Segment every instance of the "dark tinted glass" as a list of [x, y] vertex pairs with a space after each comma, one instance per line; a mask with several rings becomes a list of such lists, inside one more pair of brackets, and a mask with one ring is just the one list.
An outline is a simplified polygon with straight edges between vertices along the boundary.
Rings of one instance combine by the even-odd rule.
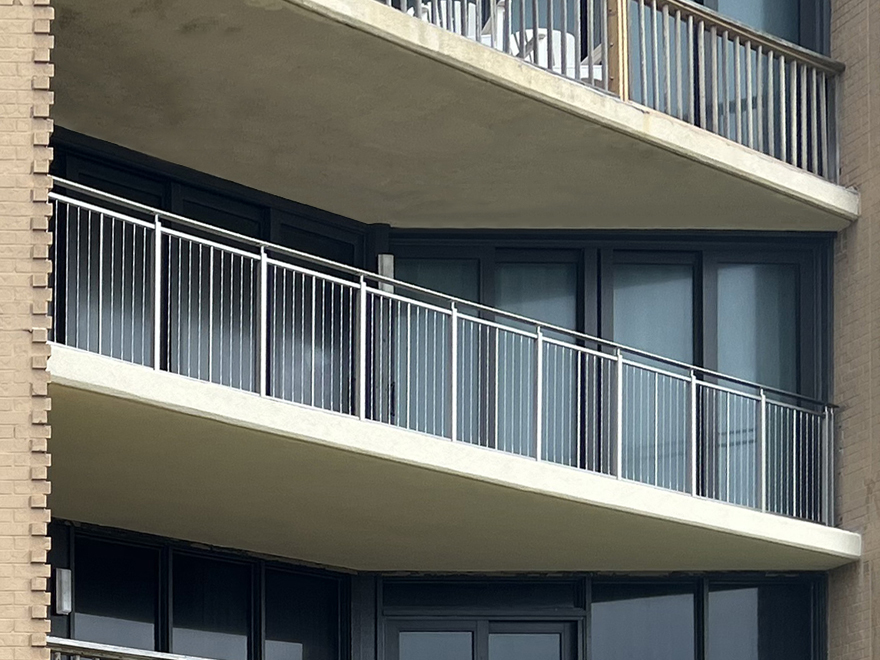
[[384, 587], [383, 600], [385, 607], [455, 607], [479, 609], [509, 609], [569, 608], [578, 607], [578, 591], [576, 583], [564, 581], [520, 582], [440, 582], [397, 581], [387, 580]]
[[338, 586], [335, 580], [271, 570], [266, 570], [266, 633], [265, 660], [331, 660], [337, 658], [339, 623]]
[[562, 660], [562, 635], [558, 633], [494, 633], [489, 635], [488, 641], [489, 651], [489, 660]]
[[410, 631], [400, 632], [399, 639], [399, 660], [473, 660], [473, 640], [471, 632]]
[[173, 628], [172, 651], [176, 653], [225, 660], [244, 660], [248, 657], [250, 606], [250, 566], [179, 554], [175, 554], [173, 564]]
[[112, 543], [81, 537], [76, 542], [75, 613], [75, 634], [77, 639], [150, 650], [154, 649], [158, 588], [159, 550]]
[[795, 584], [791, 585], [778, 584], [765, 586], [710, 585], [708, 620], [708, 660], [792, 660], [811, 657], [811, 591], [809, 585]]
[[689, 585], [661, 584], [594, 584], [592, 590], [593, 600], [591, 612], [591, 660], [688, 660], [694, 658], [695, 636], [693, 587]]
[[478, 301], [479, 291], [479, 269], [477, 260], [459, 259], [429, 259], [399, 258], [395, 261], [395, 275], [397, 279], [420, 286], [452, 296], [471, 301]]

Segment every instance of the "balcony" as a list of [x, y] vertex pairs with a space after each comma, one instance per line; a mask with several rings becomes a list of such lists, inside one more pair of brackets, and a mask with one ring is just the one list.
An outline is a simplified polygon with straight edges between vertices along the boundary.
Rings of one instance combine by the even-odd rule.
[[[522, 3], [416, 2], [348, 0], [207, 1], [134, 9], [123, 3], [59, 0], [56, 28], [55, 119], [60, 127], [172, 163], [365, 222], [405, 228], [557, 228], [841, 230], [859, 215], [859, 194], [836, 185], [835, 94], [840, 66], [822, 57], [737, 24], [687, 2], [613, 5], [553, 0], [553, 11], [535, 29], [521, 22]], [[547, 15], [550, 0], [526, 4], [525, 14]]]
[[[148, 531], [224, 544], [223, 539], [198, 536], [206, 517], [169, 530], [169, 509], [156, 485], [167, 480], [169, 497], [210, 509], [201, 496], [227, 501], [222, 517], [241, 507], [247, 537], [286, 533], [247, 514], [265, 496], [259, 464], [284, 482], [299, 473], [296, 496], [308, 499], [328, 486], [338, 500], [337, 484], [351, 482], [352, 496], [378, 487], [356, 484], [373, 474], [394, 491], [384, 506], [400, 507], [400, 487], [424, 497], [429, 491], [447, 503], [472, 491], [473, 485], [451, 486], [447, 476], [403, 475], [366, 457], [374, 452], [390, 464], [411, 463], [489, 483], [504, 482], [526, 490], [560, 489], [556, 497], [583, 497], [584, 474], [601, 478], [588, 489], [601, 508], [645, 506], [663, 518], [685, 502], [720, 503], [684, 518], [750, 535], [759, 519], [736, 520], [749, 509], [779, 515], [759, 533], [773, 535], [795, 517], [795, 536], [810, 546], [833, 521], [833, 406], [676, 362], [222, 230], [56, 178], [54, 226], [55, 298], [53, 426], [65, 438], [55, 453], [53, 510], [64, 517], [136, 528], [149, 518]], [[791, 566], [767, 550], [746, 560], [714, 557], [699, 551], [694, 568]], [[857, 536], [828, 528], [832, 563], [858, 552]], [[313, 443], [296, 459], [277, 441], [278, 433]], [[380, 554], [364, 566], [388, 569], [401, 567]], [[643, 556], [624, 567], [663, 565]], [[497, 490], [473, 496], [495, 502]], [[241, 479], [250, 495], [228, 485]], [[100, 479], [84, 479], [82, 470], [103, 474]], [[333, 564], [328, 556], [295, 555]], [[349, 453], [343, 465], [333, 446]], [[827, 566], [828, 557], [802, 565]], [[285, 554], [272, 544], [257, 549]], [[140, 490], [126, 485], [146, 478]], [[486, 473], [485, 459], [498, 463]], [[417, 523], [408, 522], [412, 542]], [[344, 505], [352, 516], [359, 505]]]

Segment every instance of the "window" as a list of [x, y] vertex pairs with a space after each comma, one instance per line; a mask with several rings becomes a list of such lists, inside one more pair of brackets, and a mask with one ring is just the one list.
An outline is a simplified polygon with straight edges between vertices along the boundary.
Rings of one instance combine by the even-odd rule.
[[784, 576], [726, 575], [668, 577], [600, 576], [575, 578], [490, 579], [386, 578], [380, 581], [385, 650], [380, 660], [633, 660], [781, 660], [817, 658], [823, 632], [822, 594], [824, 575]]
[[54, 567], [71, 567], [74, 587], [72, 614], [53, 616], [53, 634], [80, 640], [222, 660], [339, 660], [343, 654], [342, 627], [344, 607], [340, 601], [344, 578], [325, 571], [309, 570], [221, 551], [195, 550], [181, 543], [137, 534], [76, 527], [62, 523], [52, 523], [50, 530], [55, 550], [51, 558]]
[[738, 584], [710, 583], [708, 597], [708, 660], [792, 660], [810, 657], [813, 641], [811, 615], [811, 584]]
[[250, 646], [250, 614], [251, 568], [246, 565], [175, 553], [173, 557], [173, 620], [172, 653], [224, 660], [247, 660]]
[[[564, 240], [552, 236], [529, 239], [497, 233], [486, 239], [476, 233], [466, 240], [459, 233], [445, 243], [442, 233], [401, 232], [401, 238], [391, 240], [398, 278], [552, 324], [608, 339], [671, 359], [703, 367], [771, 387], [821, 398], [824, 387], [827, 294], [824, 289], [828, 272], [829, 244], [825, 237], [747, 237], [726, 241], [696, 236], [680, 239], [591, 238], [586, 232]], [[503, 336], [495, 345], [484, 338], [473, 338], [475, 359], [487, 351], [500, 360], [515, 347], [506, 345]], [[530, 425], [533, 412], [524, 405], [509, 422], [518, 428]], [[471, 339], [467, 325], [458, 337], [464, 347]]]
[[646, 583], [593, 584], [591, 616], [591, 660], [686, 660], [695, 658], [695, 592], [693, 584], [656, 584]]
[[495, 621], [483, 619], [444, 622], [432, 621], [391, 621], [387, 627], [386, 660], [473, 660], [480, 657], [489, 660], [573, 660], [577, 657], [576, 648], [576, 625], [572, 622], [547, 622]]
[[155, 650], [157, 624], [159, 571], [159, 553], [156, 549], [108, 542], [83, 536], [76, 545], [75, 616], [75, 632], [77, 639], [150, 650]]
[[338, 657], [339, 617], [338, 595], [335, 580], [274, 569], [265, 571], [265, 607], [266, 627], [265, 660], [333, 660]]

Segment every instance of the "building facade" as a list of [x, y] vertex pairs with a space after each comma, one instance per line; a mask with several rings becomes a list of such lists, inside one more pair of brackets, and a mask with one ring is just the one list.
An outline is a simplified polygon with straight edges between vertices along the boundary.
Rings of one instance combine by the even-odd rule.
[[864, 0], [713, 1], [661, 0], [188, 0], [0, 2], [0, 210], [2, 489], [1, 657], [113, 660], [359, 660], [866, 659], [880, 646], [877, 505], [872, 486], [880, 466], [874, 444], [875, 280], [877, 85], [871, 53], [880, 8]]

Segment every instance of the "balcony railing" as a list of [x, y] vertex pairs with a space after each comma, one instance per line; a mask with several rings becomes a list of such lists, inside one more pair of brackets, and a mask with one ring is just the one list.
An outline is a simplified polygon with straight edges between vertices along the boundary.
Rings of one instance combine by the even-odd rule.
[[58, 179], [54, 203], [55, 342], [180, 375], [427, 434], [766, 511], [826, 523], [831, 520], [832, 408], [825, 403], [666, 359], [583, 334], [438, 293], [196, 222]]
[[835, 182], [837, 178], [837, 77], [844, 67], [836, 61], [744, 25], [688, 0], [379, 0], [406, 13], [563, 76], [596, 87], [673, 116]]
[[47, 645], [50, 651], [51, 660], [66, 660], [70, 658], [77, 660], [206, 660], [201, 658], [183, 655], [144, 650], [90, 642], [55, 637], [49, 636], [47, 640]]

